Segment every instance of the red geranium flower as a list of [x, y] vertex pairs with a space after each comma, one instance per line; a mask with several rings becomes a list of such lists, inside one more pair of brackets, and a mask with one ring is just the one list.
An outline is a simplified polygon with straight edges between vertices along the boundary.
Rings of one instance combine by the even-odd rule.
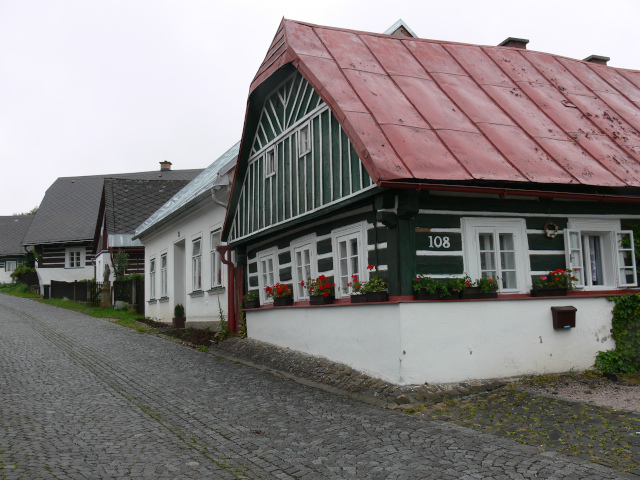
[[329, 296], [329, 292], [327, 291], [325, 291], [323, 295], [325, 296], [323, 297], [327, 297]]

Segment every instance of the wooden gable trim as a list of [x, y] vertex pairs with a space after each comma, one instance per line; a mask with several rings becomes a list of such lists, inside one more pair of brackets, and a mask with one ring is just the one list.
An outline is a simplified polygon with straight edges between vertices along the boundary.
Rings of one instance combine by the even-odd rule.
[[[242, 162], [237, 178], [242, 179], [242, 183], [235, 183], [230, 208], [225, 226], [227, 241], [232, 243], [327, 208], [333, 204], [348, 201], [360, 193], [375, 187], [347, 135], [329, 108], [302, 75], [295, 70], [274, 86], [265, 99], [251, 138], [246, 130], [243, 139], [243, 145], [251, 145], [250, 155], [246, 152], [247, 160]], [[304, 128], [309, 149], [300, 152], [300, 133]]]

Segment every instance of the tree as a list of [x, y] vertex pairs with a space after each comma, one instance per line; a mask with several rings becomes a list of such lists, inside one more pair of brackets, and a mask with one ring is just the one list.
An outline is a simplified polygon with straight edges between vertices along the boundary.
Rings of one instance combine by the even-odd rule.
[[31, 215], [35, 215], [38, 210], [39, 206], [35, 206], [34, 208], [27, 212], [19, 213], [15, 213], [12, 215], [17, 216], [22, 216]]
[[113, 263], [115, 279], [124, 276], [127, 268], [129, 265], [129, 259], [128, 261], [129, 256], [126, 251], [120, 250], [114, 255], [112, 263]]

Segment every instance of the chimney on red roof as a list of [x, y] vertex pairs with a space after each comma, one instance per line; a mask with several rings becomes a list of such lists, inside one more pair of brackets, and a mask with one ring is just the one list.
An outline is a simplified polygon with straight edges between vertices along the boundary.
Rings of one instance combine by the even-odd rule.
[[513, 37], [509, 37], [499, 44], [499, 46], [511, 47], [516, 48], [522, 49], [526, 49], [526, 45], [530, 42], [529, 41], [528, 39], [517, 38]]
[[590, 56], [584, 59], [584, 61], [605, 65], [607, 65], [607, 62], [610, 61], [610, 57], [603, 56], [597, 55], [590, 55]]
[[165, 160], [160, 162], [161, 170], [162, 171], [171, 171], [171, 167], [172, 163], [168, 161]]

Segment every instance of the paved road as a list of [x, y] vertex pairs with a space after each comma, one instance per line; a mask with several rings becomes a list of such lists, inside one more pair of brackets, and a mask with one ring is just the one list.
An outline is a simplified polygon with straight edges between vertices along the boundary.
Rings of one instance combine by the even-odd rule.
[[295, 384], [259, 371], [101, 320], [26, 300], [0, 294], [0, 479], [147, 478], [151, 479], [302, 478], [469, 479], [486, 478], [611, 479], [624, 477], [600, 465], [575, 463], [572, 459], [445, 423], [434, 423], [412, 416], [383, 410]]

